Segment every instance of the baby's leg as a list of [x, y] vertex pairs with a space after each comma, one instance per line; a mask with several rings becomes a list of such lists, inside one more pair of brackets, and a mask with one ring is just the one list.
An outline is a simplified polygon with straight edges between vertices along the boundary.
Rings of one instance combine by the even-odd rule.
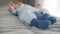
[[47, 20], [51, 21], [51, 24], [53, 24], [57, 22], [56, 18], [52, 16], [49, 15], [49, 14], [45, 14], [41, 16], [42, 20]]
[[35, 15], [30, 11], [28, 10], [29, 11], [24, 11], [22, 15], [19, 16], [20, 19], [24, 21], [26, 21], [26, 24], [27, 22], [30, 26], [34, 26], [41, 29], [47, 29], [50, 25], [51, 24], [50, 21], [44, 20], [46, 21], [39, 21]]

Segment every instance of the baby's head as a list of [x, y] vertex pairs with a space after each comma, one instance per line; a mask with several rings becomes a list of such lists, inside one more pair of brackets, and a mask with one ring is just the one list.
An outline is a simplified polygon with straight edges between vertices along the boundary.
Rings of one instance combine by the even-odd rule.
[[16, 5], [17, 9], [19, 7], [22, 7], [23, 3], [21, 2], [17, 2]]
[[17, 9], [18, 8], [23, 7], [24, 4], [22, 0], [20, 2], [19, 0], [16, 4]]

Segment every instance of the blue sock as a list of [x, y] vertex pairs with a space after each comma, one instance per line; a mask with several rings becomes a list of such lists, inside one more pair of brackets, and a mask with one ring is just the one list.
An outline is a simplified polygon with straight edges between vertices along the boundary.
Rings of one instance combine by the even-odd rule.
[[57, 22], [56, 18], [55, 17], [51, 17], [47, 19], [51, 21], [51, 25], [52, 25]]
[[52, 25], [57, 22], [56, 18], [54, 17], [49, 16], [49, 14], [45, 14], [41, 17], [43, 21], [44, 20], [48, 20], [51, 21], [51, 25]]
[[31, 22], [31, 26], [34, 26], [40, 29], [47, 29], [51, 24], [51, 22], [46, 20], [47, 21], [40, 21], [36, 19], [33, 19]]

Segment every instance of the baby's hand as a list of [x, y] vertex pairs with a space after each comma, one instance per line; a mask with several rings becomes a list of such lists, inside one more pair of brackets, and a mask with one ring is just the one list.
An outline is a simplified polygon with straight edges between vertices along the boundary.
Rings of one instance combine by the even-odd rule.
[[8, 10], [10, 10], [10, 11], [14, 9], [14, 3], [13, 2], [9, 2], [8, 6]]

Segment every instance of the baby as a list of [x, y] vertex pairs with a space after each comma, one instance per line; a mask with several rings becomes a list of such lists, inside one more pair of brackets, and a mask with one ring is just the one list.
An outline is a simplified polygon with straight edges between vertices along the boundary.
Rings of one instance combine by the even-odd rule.
[[8, 5], [9, 9], [8, 7], [9, 12], [13, 14], [14, 15], [18, 16], [22, 21], [24, 21], [31, 26], [34, 26], [40, 29], [47, 29], [49, 26], [54, 24], [55, 22], [56, 24], [56, 20], [57, 21], [55, 17], [48, 15], [50, 14], [46, 12], [47, 10], [39, 8], [41, 9], [39, 9], [35, 8], [29, 5], [25, 4], [21, 2], [19, 2], [16, 4], [15, 4], [12, 2], [11, 1]]

